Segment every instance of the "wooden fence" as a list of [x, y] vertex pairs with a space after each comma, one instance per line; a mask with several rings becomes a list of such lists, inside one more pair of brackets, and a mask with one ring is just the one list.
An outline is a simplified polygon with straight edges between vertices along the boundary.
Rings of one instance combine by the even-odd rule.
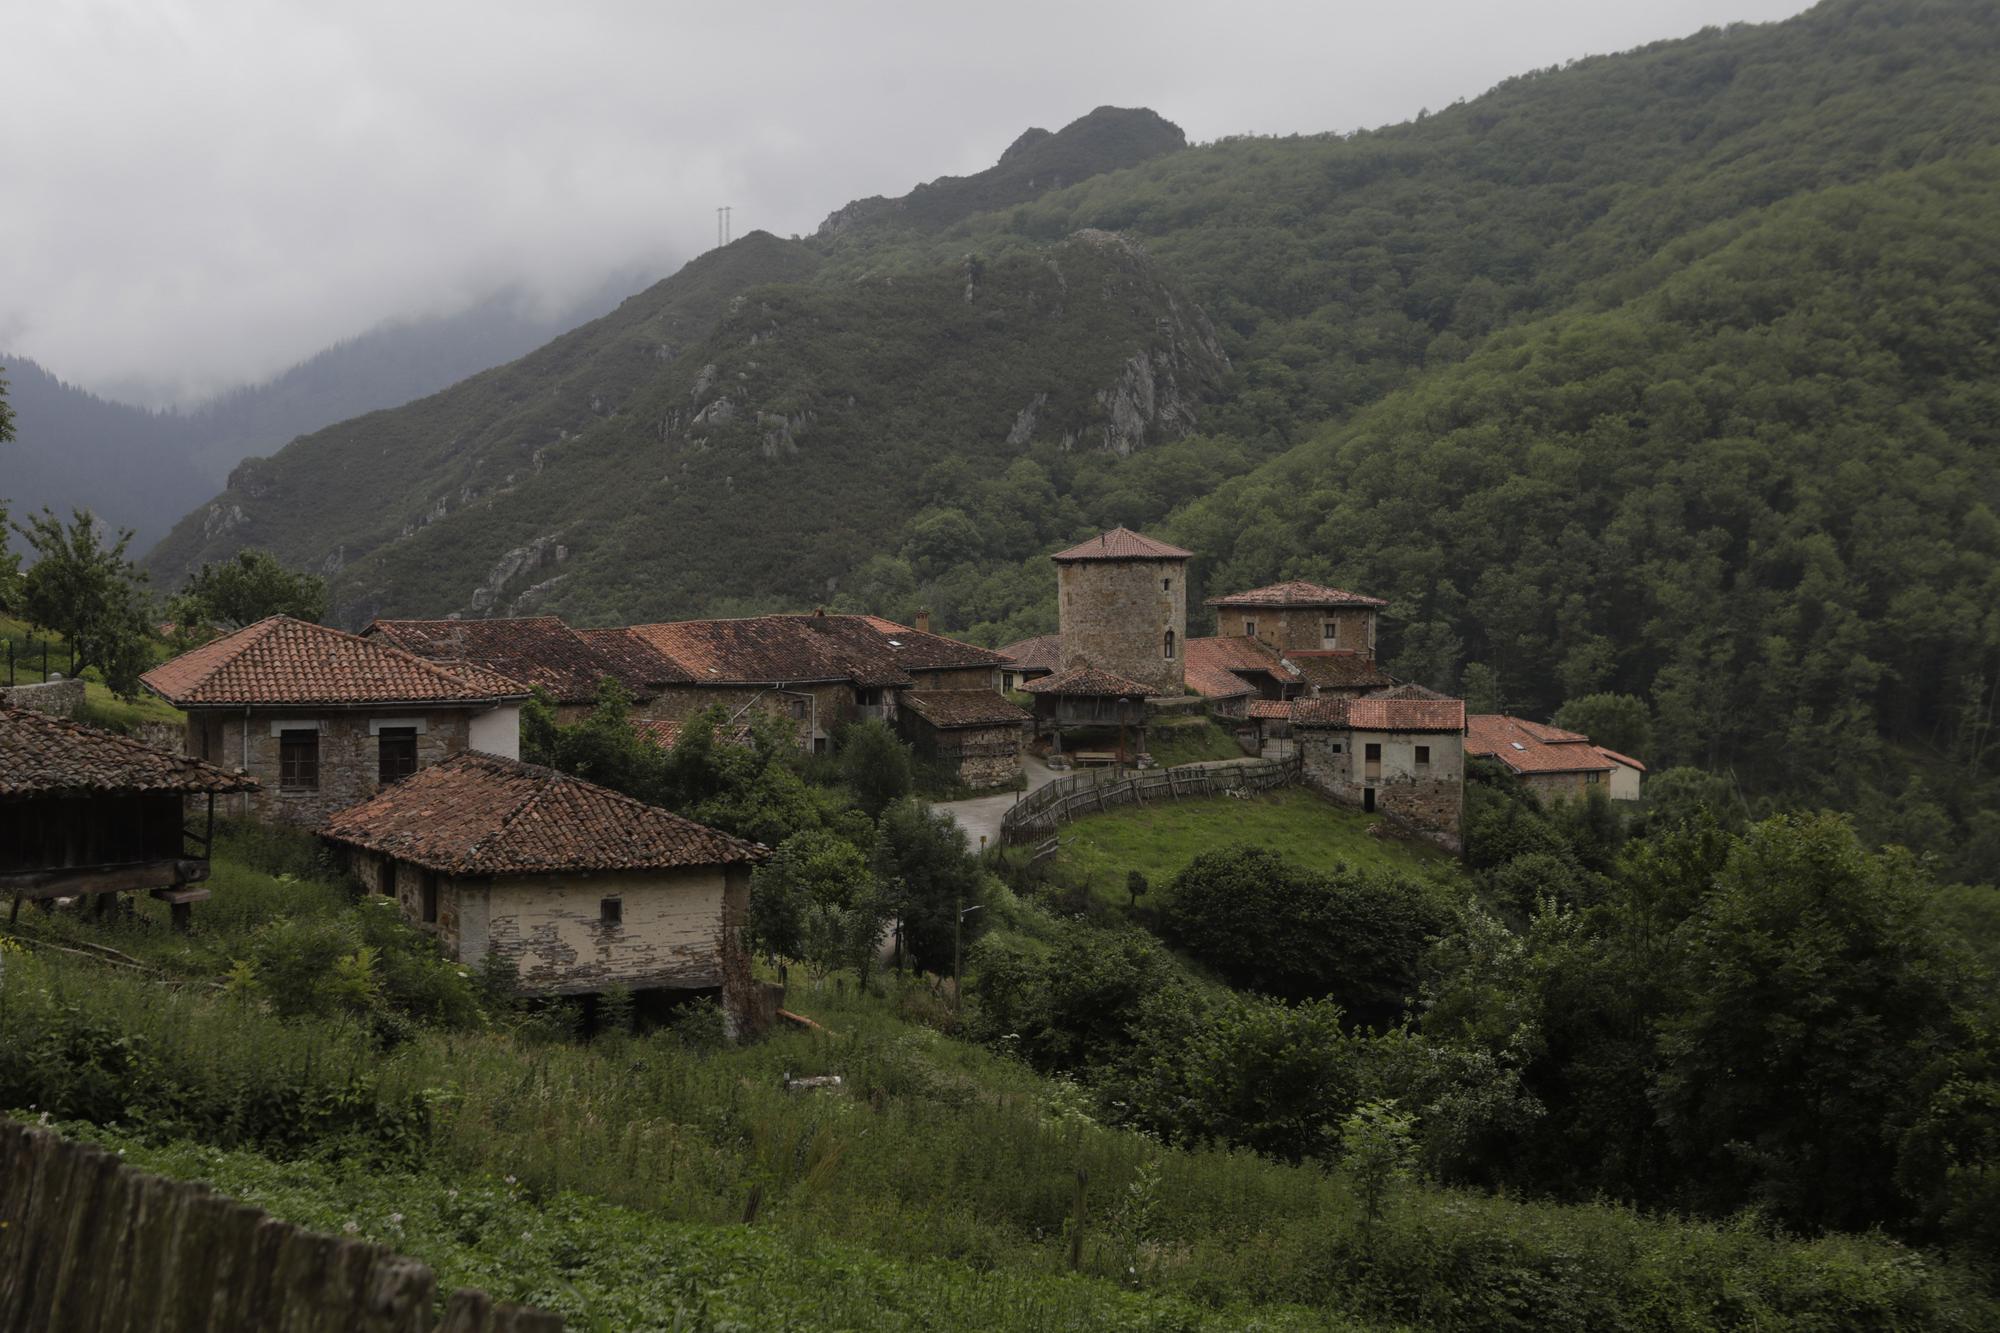
[[436, 1282], [430, 1268], [374, 1243], [315, 1234], [215, 1193], [209, 1187], [128, 1169], [108, 1150], [0, 1118], [0, 1333], [178, 1333], [182, 1330], [280, 1330], [291, 1333], [561, 1333], [561, 1318], [535, 1309], [497, 1304], [481, 1292], [459, 1291], [449, 1299], [440, 1322], [435, 1313]]
[[1217, 795], [1227, 792], [1263, 790], [1299, 781], [1300, 769], [1297, 758], [1228, 760], [1128, 772], [1122, 777], [1109, 770], [1081, 772], [1054, 781], [1027, 795], [1004, 814], [1000, 831], [1003, 843], [1045, 839], [1079, 815], [1098, 812], [1123, 804]]

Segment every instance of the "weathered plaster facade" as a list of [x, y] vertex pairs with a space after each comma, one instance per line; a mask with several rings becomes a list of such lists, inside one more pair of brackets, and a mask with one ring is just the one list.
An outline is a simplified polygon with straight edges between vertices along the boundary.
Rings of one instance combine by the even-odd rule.
[[1602, 791], [1611, 796], [1613, 790], [1607, 780], [1610, 775], [1601, 770], [1559, 772], [1530, 772], [1521, 774], [1518, 780], [1546, 806], [1561, 802], [1578, 802], [1587, 799], [1591, 791]]
[[[350, 852], [350, 869], [366, 890], [393, 894], [409, 922], [434, 935], [446, 954], [467, 967], [478, 964], [491, 951], [514, 964], [523, 994], [593, 994], [609, 987], [711, 989], [725, 984], [726, 952], [740, 949], [740, 930], [748, 909], [750, 876], [747, 865], [651, 871], [583, 871], [483, 877], [439, 875], [416, 866], [357, 849]], [[606, 908], [607, 899], [617, 902], [615, 914]]]
[[[364, 710], [196, 710], [188, 712], [186, 752], [227, 769], [240, 769], [260, 784], [257, 792], [229, 798], [234, 813], [314, 827], [328, 815], [374, 796], [380, 789], [380, 731], [385, 727], [415, 727], [419, 769], [471, 747], [475, 714], [462, 710], [411, 711], [390, 705], [379, 712]], [[281, 767], [282, 734], [285, 730], [313, 731], [318, 737], [317, 783], [312, 786], [284, 785]], [[511, 728], [512, 758], [518, 753], [518, 708], [488, 709], [495, 716], [487, 727]]]
[[1463, 736], [1455, 733], [1410, 733], [1295, 726], [1293, 732], [1307, 785], [1340, 803], [1381, 813], [1454, 853], [1461, 848], [1464, 764]]
[[1161, 694], [1179, 694], [1184, 690], [1186, 626], [1186, 561], [1182, 559], [1084, 559], [1057, 562], [1061, 668], [1066, 670], [1084, 664], [1147, 684]]

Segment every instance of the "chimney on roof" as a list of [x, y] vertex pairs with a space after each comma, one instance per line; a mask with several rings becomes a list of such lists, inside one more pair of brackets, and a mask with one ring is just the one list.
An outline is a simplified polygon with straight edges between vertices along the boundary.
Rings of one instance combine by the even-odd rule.
[[927, 634], [931, 632], [931, 612], [927, 609], [920, 609], [916, 614], [914, 627], [919, 632]]
[[813, 614], [816, 617], [824, 617], [826, 613], [823, 605], [821, 606], [817, 606]]

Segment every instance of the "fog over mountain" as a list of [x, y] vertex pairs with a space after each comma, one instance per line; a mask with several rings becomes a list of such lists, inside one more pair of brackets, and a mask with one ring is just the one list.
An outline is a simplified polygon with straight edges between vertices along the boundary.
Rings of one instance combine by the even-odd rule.
[[1195, 142], [1240, 132], [1291, 133], [1381, 125], [1476, 94], [1507, 75], [1727, 22], [1777, 19], [1804, 8], [1799, 0], [1666, 0], [1642, 7], [1581, 0], [1447, 1], [1419, 7], [1289, 4], [1240, 9], [1192, 3], [1011, 6], [1004, 15], [917, 4], [693, 8], [622, 1], [578, 9], [510, 3], [346, 4], [85, 0], [20, 8], [7, 19], [7, 114], [16, 131], [0, 137], [0, 345], [75, 384], [182, 404], [265, 378], [387, 318], [454, 315], [494, 291], [520, 286], [560, 308], [628, 261], [662, 272], [713, 243], [716, 206], [733, 205], [736, 231], [805, 232], [846, 200], [904, 193], [914, 172], [971, 173], [991, 164], [1024, 125], [1060, 125], [1100, 104], [1167, 107]]

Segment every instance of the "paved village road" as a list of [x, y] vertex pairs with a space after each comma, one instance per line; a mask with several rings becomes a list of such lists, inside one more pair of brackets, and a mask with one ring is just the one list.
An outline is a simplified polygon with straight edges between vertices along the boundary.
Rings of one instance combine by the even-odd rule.
[[[989, 846], [999, 845], [1000, 828], [1005, 812], [1026, 794], [1009, 791], [960, 801], [935, 803], [934, 808], [951, 815], [966, 832], [970, 846], [976, 853], [979, 849], [981, 836], [987, 838]], [[1034, 755], [1027, 755], [1024, 761], [1028, 793], [1036, 790], [1060, 776]]]

